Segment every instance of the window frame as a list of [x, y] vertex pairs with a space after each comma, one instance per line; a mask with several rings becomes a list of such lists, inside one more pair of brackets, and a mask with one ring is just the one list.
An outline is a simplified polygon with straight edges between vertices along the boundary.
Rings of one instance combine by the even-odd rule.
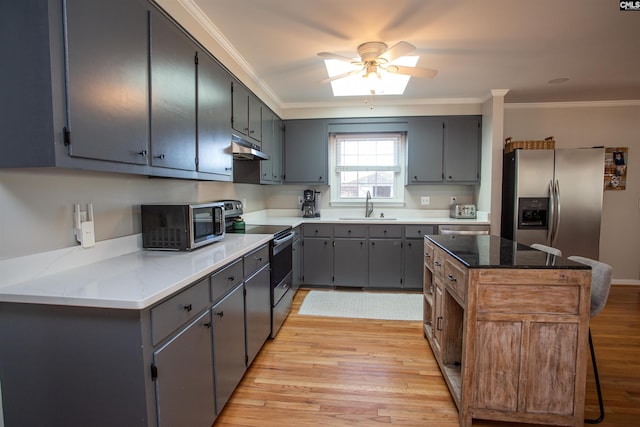
[[[397, 155], [398, 157], [398, 171], [394, 173], [394, 177], [393, 190], [395, 197], [391, 198], [377, 198], [372, 196], [370, 200], [379, 206], [394, 206], [401, 207], [405, 205], [405, 177], [406, 165], [405, 159], [407, 135], [405, 131], [392, 131], [388, 132], [333, 132], [329, 134], [329, 172], [330, 202], [330, 206], [347, 207], [356, 206], [361, 207], [367, 197], [343, 198], [340, 195], [341, 186], [340, 179], [340, 172], [337, 167], [337, 144], [338, 139], [351, 138], [356, 138], [360, 139], [367, 137], [375, 138], [383, 136], [387, 137], [392, 136], [398, 139]], [[388, 170], [390, 167], [382, 167], [378, 170]]]

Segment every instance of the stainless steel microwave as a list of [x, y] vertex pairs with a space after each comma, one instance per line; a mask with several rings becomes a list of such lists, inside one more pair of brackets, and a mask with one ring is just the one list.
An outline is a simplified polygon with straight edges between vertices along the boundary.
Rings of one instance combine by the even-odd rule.
[[189, 251], [223, 239], [225, 234], [224, 204], [220, 202], [213, 202], [209, 203], [185, 203], [163, 204], [149, 204], [141, 205], [141, 214], [143, 247], [148, 249], [167, 250]]

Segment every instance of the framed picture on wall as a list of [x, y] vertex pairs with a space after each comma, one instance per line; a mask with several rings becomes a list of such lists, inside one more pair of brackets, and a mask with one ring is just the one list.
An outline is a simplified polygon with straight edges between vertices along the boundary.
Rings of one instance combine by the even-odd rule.
[[626, 188], [627, 167], [628, 151], [628, 147], [610, 147], [605, 150], [604, 183], [604, 190], [625, 190]]

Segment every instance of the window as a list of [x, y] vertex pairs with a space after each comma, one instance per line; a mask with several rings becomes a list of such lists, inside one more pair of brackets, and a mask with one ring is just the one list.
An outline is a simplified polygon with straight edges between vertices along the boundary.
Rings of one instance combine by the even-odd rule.
[[330, 168], [334, 173], [330, 176], [331, 196], [331, 204], [338, 204], [361, 203], [366, 197], [368, 191], [372, 198], [379, 203], [400, 204], [404, 202], [403, 179], [403, 147], [404, 135], [399, 133], [380, 133], [376, 134], [335, 134], [331, 136]]

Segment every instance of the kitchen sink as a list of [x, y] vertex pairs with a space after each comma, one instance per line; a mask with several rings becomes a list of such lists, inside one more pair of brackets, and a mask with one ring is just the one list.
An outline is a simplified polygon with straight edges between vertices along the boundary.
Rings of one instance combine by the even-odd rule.
[[351, 221], [393, 221], [397, 220], [397, 218], [385, 217], [366, 217], [362, 216], [364, 217], [339, 217], [338, 220]]

